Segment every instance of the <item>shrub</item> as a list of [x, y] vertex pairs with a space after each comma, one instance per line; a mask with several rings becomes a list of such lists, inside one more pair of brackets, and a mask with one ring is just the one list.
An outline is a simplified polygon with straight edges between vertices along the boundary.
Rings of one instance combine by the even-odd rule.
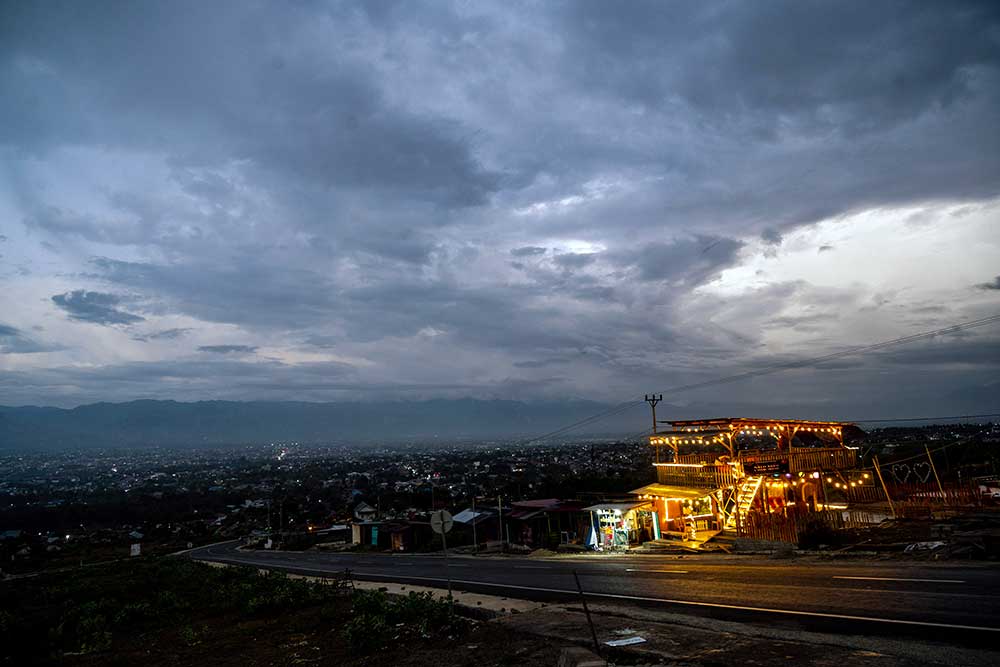
[[391, 640], [429, 638], [459, 634], [466, 629], [466, 621], [454, 615], [452, 606], [448, 600], [436, 598], [431, 592], [420, 593], [410, 592], [407, 596], [391, 598], [381, 591], [356, 591], [352, 598], [352, 619], [345, 624], [342, 634], [355, 650], [366, 653], [376, 650]]

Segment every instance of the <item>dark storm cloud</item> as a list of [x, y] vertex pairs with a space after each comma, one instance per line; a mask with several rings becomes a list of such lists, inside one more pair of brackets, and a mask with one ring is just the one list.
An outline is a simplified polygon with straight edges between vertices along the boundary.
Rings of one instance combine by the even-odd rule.
[[[168, 145], [180, 162], [203, 165], [244, 158], [277, 178], [303, 180], [321, 187], [373, 188], [394, 191], [400, 196], [458, 206], [478, 204], [499, 187], [499, 175], [486, 171], [473, 155], [462, 124], [443, 118], [427, 118], [389, 103], [374, 83], [371, 69], [355, 57], [330, 61], [310, 52], [322, 44], [303, 44], [300, 51], [289, 40], [313, 18], [279, 5], [233, 5], [228, 8], [242, 18], [236, 22], [225, 7], [208, 8], [195, 3], [164, 6], [125, 3], [82, 7], [72, 2], [42, 6], [21, 6], [7, 14], [1, 38], [7, 55], [0, 70], [0, 90], [6, 100], [0, 142], [36, 151], [66, 142], [155, 147]], [[110, 122], [103, 115], [107, 104], [131, 107], [129, 117]], [[348, 28], [353, 12], [348, 8], [329, 20], [331, 29]], [[59, 101], [78, 105], [70, 120], [61, 111]], [[211, 183], [192, 184], [203, 189]]]
[[116, 307], [123, 301], [119, 295], [83, 290], [76, 290], [52, 296], [51, 299], [54, 304], [69, 314], [72, 319], [104, 325], [113, 325], [120, 324], [127, 325], [142, 321], [145, 318], [120, 310]]
[[[821, 336], [837, 321], [799, 306], [811, 303], [854, 310], [872, 305], [871, 296], [849, 288], [835, 295], [798, 282], [748, 290], [743, 300], [691, 302], [691, 296], [763, 241], [772, 257], [784, 251], [793, 228], [868, 208], [995, 197], [1000, 173], [1000, 21], [995, 3], [836, 3], [701, 4], [572, 2], [548, 4], [264, 3], [17, 3], [0, 22], [0, 147], [27, 239], [66, 263], [53, 270], [88, 281], [88, 288], [51, 297], [73, 320], [130, 325], [141, 320], [116, 293], [134, 295], [153, 330], [157, 315], [176, 315], [243, 331], [229, 340], [282, 341], [317, 352], [348, 348], [377, 362], [408, 345], [428, 345], [410, 361], [414, 386], [481, 387], [478, 379], [514, 388], [558, 391], [560, 379], [531, 373], [556, 364], [566, 385], [579, 375], [579, 392], [608, 391], [606, 376], [623, 386], [726, 359], [736, 363], [779, 328]], [[215, 389], [228, 392], [225, 373], [262, 387], [325, 391], [313, 365], [244, 364], [209, 354], [172, 363], [192, 383], [198, 372], [223, 372]], [[105, 375], [38, 371], [37, 380], [93, 387], [108, 381], [120, 394], [169, 374], [170, 362], [155, 366], [115, 365]], [[465, 354], [469, 371], [440, 379], [436, 370]], [[186, 328], [134, 335], [141, 341], [177, 339]], [[721, 313], [745, 323], [728, 327]], [[38, 175], [52, 162], [48, 183]]]
[[198, 351], [217, 354], [250, 354], [257, 350], [257, 346], [237, 345], [227, 344], [229, 345], [207, 345], [198, 347]]
[[[773, 2], [764, 6], [734, 5], [723, 9], [709, 4], [673, 5], [648, 0], [617, 7], [599, 1], [571, 3], [564, 7], [571, 53], [585, 56], [575, 71], [588, 82], [651, 105], [663, 104], [676, 95], [726, 121], [748, 108], [772, 112], [770, 123], [779, 123], [779, 113], [803, 114], [813, 121], [842, 130], [859, 130], [900, 123], [934, 106], [951, 104], [974, 91], [967, 69], [1000, 62], [994, 30], [1000, 15], [994, 2], [961, 2], [947, 8], [930, 3], [887, 2], [871, 3]], [[683, 60], [696, 57], [703, 60], [700, 68], [675, 68], [679, 50]], [[851, 44], [851, 58], [845, 57], [844, 45]], [[624, 65], [631, 61], [638, 66], [631, 70]]]

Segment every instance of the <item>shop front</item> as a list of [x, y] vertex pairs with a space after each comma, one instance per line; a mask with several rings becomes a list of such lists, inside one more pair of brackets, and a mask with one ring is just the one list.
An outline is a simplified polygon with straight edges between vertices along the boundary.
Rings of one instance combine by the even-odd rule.
[[626, 550], [631, 546], [637, 545], [654, 538], [657, 529], [651, 500], [639, 500], [639, 501], [619, 503], [610, 502], [596, 504], [582, 509], [590, 514], [590, 527], [587, 545], [598, 551]]
[[718, 492], [707, 489], [656, 484], [652, 484], [632, 491], [640, 501], [645, 501], [651, 504], [651, 514], [654, 521], [655, 531], [654, 540], [669, 535], [693, 541], [702, 541], [718, 533], [721, 528], [721, 518], [718, 500]]

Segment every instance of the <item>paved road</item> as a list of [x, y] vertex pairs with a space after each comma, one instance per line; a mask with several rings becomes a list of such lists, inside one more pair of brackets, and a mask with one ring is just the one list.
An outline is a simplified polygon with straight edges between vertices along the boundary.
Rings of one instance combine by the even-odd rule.
[[[577, 571], [587, 596], [602, 602], [660, 607], [671, 611], [799, 629], [866, 635], [918, 636], [931, 641], [979, 645], [1000, 645], [1000, 568], [981, 565], [845, 562], [837, 563], [657, 556], [607, 557], [596, 556], [550, 559], [503, 557], [451, 557], [450, 570], [456, 589], [530, 599], [553, 600], [577, 600], [573, 571]], [[314, 575], [328, 575], [350, 569], [354, 578], [444, 586], [447, 577], [445, 560], [439, 555], [335, 554], [305, 552], [238, 551], [235, 542], [193, 549], [188, 555], [196, 559], [256, 566]]]

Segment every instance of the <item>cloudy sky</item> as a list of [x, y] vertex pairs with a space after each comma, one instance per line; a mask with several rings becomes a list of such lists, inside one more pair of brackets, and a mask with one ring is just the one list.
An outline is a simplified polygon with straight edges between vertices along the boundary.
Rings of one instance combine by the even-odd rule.
[[[5, 2], [0, 12], [0, 404], [63, 405], [138, 398], [318, 400], [449, 397], [628, 399], [649, 392], [1000, 313], [1000, 17], [996, 3], [880, 2], [625, 3], [585, 2], [246, 2]], [[1000, 327], [992, 326], [817, 368], [670, 397], [675, 405], [756, 405], [817, 417], [999, 407]]]

